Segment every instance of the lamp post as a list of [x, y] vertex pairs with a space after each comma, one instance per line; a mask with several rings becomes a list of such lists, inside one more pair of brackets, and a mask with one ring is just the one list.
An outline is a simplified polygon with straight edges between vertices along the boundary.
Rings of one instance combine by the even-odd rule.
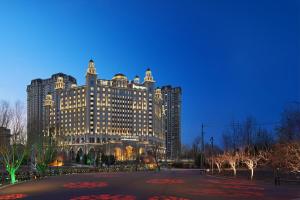
[[201, 168], [204, 168], [204, 126], [202, 122], [201, 131]]
[[108, 140], [109, 151], [108, 156], [108, 168], [110, 168], [110, 140]]
[[210, 138], [211, 146], [211, 169], [213, 175], [213, 142], [214, 138], [212, 137]]

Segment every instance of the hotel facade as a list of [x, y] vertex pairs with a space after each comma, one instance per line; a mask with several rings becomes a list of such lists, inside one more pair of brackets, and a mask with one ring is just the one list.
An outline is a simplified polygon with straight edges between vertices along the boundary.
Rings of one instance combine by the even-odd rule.
[[[78, 86], [75, 80], [69, 78], [65, 79], [67, 76], [55, 76], [55, 82], [45, 95], [42, 107], [42, 136], [53, 136], [65, 154], [70, 158], [74, 160], [76, 156], [86, 154], [94, 155], [100, 152], [106, 154], [114, 155], [117, 160], [131, 160], [136, 159], [137, 155], [142, 155], [153, 150], [153, 148], [158, 148], [159, 154], [162, 159], [165, 158], [166, 149], [165, 144], [166, 139], [165, 134], [165, 114], [161, 89], [155, 87], [155, 82], [150, 69], [146, 70], [144, 79], [141, 84], [140, 79], [137, 75], [133, 81], [129, 81], [125, 75], [118, 73], [110, 80], [100, 79], [97, 74], [95, 65], [93, 60], [90, 60], [87, 68], [85, 85]], [[30, 110], [30, 106], [34, 107], [34, 103], [28, 97], [28, 110]]]

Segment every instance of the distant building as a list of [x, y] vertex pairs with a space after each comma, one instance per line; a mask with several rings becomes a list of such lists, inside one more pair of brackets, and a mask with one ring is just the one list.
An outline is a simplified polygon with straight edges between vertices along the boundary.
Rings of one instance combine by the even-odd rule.
[[181, 102], [182, 104], [181, 95], [181, 87], [163, 86], [162, 89], [163, 103], [166, 116], [165, 121], [165, 125], [166, 147], [166, 155], [168, 159], [178, 159], [180, 155], [181, 151]]
[[[58, 75], [51, 78], [51, 89], [45, 90], [41, 93], [34, 93], [40, 90], [30, 90], [29, 94], [38, 99], [38, 103], [42, 103], [42, 107], [39, 118], [42, 124], [39, 124], [45, 136], [53, 136], [63, 148], [68, 157], [74, 159], [86, 154], [93, 158], [96, 152], [115, 155], [117, 160], [130, 160], [135, 159], [137, 155], [147, 154], [154, 146], [159, 147], [162, 156], [165, 154], [164, 115], [161, 89], [155, 87], [155, 82], [150, 69], [146, 69], [144, 80], [141, 84], [139, 76], [136, 76], [131, 82], [124, 74], [118, 73], [111, 80], [99, 79], [95, 67], [94, 61], [90, 60], [87, 68], [85, 85], [78, 86], [75, 83], [67, 85], [67, 82], [71, 83], [70, 79], [65, 80], [66, 77]], [[30, 123], [33, 118], [29, 118]]]
[[10, 129], [8, 129], [4, 127], [0, 127], [0, 146], [5, 146], [10, 144], [10, 139], [11, 135], [10, 133]]
[[[62, 77], [66, 88], [70, 88], [72, 84], [76, 84], [76, 79], [71, 76], [62, 73], [58, 73], [51, 76], [51, 78], [45, 79], [38, 79], [32, 80], [30, 85], [27, 86], [27, 136], [29, 144], [32, 144], [36, 139], [42, 135], [44, 117], [44, 108], [43, 104], [47, 94], [51, 93], [55, 95], [55, 83], [58, 77]], [[57, 97], [52, 97], [55, 98]]]

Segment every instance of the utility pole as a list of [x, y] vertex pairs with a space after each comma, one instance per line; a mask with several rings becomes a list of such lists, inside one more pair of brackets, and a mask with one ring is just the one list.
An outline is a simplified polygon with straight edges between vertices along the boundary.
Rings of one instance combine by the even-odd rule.
[[201, 135], [201, 168], [204, 168], [204, 126], [202, 122]]
[[108, 158], [108, 168], [110, 168], [110, 156], [111, 152], [110, 147], [110, 140], [108, 140], [109, 151]]
[[210, 138], [211, 146], [211, 169], [213, 175], [213, 142], [214, 138], [212, 137]]
[[235, 121], [232, 122], [233, 136], [233, 146], [234, 152], [236, 151], [239, 145], [240, 133], [240, 125], [239, 121], [235, 122]]

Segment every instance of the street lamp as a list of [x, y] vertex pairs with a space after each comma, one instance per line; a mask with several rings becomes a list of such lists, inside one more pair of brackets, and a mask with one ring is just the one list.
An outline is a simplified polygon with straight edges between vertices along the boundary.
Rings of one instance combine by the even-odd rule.
[[210, 138], [211, 146], [211, 169], [213, 175], [213, 142], [214, 138], [212, 137]]
[[111, 154], [110, 147], [110, 140], [108, 140], [109, 151], [108, 156], [108, 168], [110, 168], [110, 152]]

